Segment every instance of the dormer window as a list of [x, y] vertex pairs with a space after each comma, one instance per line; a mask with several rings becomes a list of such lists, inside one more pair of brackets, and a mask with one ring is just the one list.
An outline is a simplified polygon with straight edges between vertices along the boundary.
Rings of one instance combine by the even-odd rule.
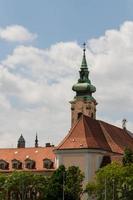
[[53, 167], [53, 162], [49, 159], [45, 158], [43, 161], [43, 168], [50, 169], [54, 168]]
[[25, 162], [25, 168], [30, 169], [35, 169], [35, 161], [30, 159], [26, 159]]
[[18, 160], [14, 159], [13, 161], [12, 159], [12, 168], [15, 169], [22, 169], [22, 162], [21, 162]]
[[4, 170], [8, 170], [9, 168], [9, 163], [4, 160], [1, 159], [0, 162], [0, 169]]

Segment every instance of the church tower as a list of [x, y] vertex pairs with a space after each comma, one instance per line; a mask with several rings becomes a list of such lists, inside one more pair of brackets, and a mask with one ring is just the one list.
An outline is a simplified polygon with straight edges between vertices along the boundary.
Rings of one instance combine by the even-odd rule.
[[93, 96], [92, 95], [96, 90], [95, 86], [92, 85], [90, 80], [89, 77], [89, 73], [86, 59], [85, 50], [86, 52], [85, 44], [84, 42], [83, 55], [83, 56], [81, 65], [79, 73], [80, 77], [77, 83], [73, 85], [72, 90], [76, 92], [76, 95], [72, 101], [70, 101], [71, 105], [71, 126], [73, 127], [74, 123], [75, 124], [82, 114], [83, 114], [90, 117], [95, 119], [96, 117], [96, 107], [97, 103]]

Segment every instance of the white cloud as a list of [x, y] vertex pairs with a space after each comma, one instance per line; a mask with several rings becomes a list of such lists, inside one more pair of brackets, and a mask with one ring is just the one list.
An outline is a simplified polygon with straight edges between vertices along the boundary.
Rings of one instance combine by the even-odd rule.
[[133, 40], [133, 35], [132, 31], [133, 27], [133, 22], [125, 22], [120, 28], [120, 30], [110, 30], [106, 31], [105, 35], [100, 38], [89, 41], [89, 45], [93, 53], [92, 56], [94, 68], [93, 69], [93, 75], [96, 80], [96, 85], [102, 85], [99, 87], [97, 87], [97, 97], [100, 103], [101, 113], [104, 111], [102, 115], [106, 115], [106, 114], [110, 115], [110, 118], [118, 117], [126, 115], [126, 114], [130, 116], [133, 111], [132, 106], [133, 108], [133, 95], [132, 86], [133, 82], [132, 78], [133, 70], [133, 45], [131, 41]]
[[38, 35], [29, 32], [25, 27], [18, 25], [10, 25], [12, 26], [8, 26], [4, 28], [0, 28], [0, 38], [6, 40], [6, 41], [15, 42], [21, 42], [30, 41], [34, 40], [37, 36]]
[[[0, 142], [1, 145], [9, 145], [7, 138], [11, 138], [12, 143], [15, 143], [21, 132], [23, 133], [30, 145], [34, 144], [34, 139], [35, 133], [37, 130], [41, 140], [41, 145], [48, 141], [52, 141], [56, 143], [64, 137], [70, 127], [70, 106], [68, 102], [76, 95], [71, 91], [72, 86], [77, 80], [79, 76], [78, 73], [82, 57], [82, 48], [75, 42], [69, 42], [65, 43], [61, 42], [52, 46], [48, 49], [41, 49], [30, 46], [17, 46], [14, 50], [5, 60], [1, 61], [0, 72], [0, 125], [2, 138], [5, 142]], [[111, 122], [117, 125], [121, 125], [122, 118], [127, 118], [128, 122], [127, 127], [133, 130], [133, 93], [132, 89], [133, 81], [132, 77], [133, 71], [133, 45], [131, 41], [133, 40], [133, 22], [125, 22], [120, 28], [119, 30], [107, 30], [104, 35], [99, 38], [88, 41], [86, 54], [88, 63], [90, 66], [90, 78], [93, 84], [97, 87], [97, 91], [94, 96], [95, 96], [98, 102], [97, 111], [98, 118]]]

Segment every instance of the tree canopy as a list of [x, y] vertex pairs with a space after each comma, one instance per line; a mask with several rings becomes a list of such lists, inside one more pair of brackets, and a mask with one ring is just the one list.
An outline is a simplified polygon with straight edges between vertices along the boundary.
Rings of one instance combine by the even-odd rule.
[[35, 174], [27, 172], [22, 172], [16, 171], [9, 175], [6, 175], [0, 174], [0, 200], [62, 200], [64, 195], [64, 200], [79, 200], [81, 195], [83, 191], [82, 186], [82, 184], [84, 177], [82, 173], [79, 168], [74, 166], [70, 167], [66, 170], [64, 166], [60, 166], [51, 176], [45, 176], [42, 174]]
[[133, 199], [133, 153], [131, 150], [127, 149], [125, 149], [123, 160], [123, 163], [112, 163], [98, 170], [94, 182], [90, 182], [87, 184], [85, 192], [88, 194], [88, 199], [91, 198], [91, 199], [95, 198], [98, 200], [104, 200], [102, 199], [111, 200], [129, 200]]

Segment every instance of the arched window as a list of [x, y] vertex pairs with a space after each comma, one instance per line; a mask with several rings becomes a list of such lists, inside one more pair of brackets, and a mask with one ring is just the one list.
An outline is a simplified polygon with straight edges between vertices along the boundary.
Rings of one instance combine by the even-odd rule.
[[12, 162], [12, 168], [15, 169], [22, 169], [22, 162], [18, 161], [20, 160], [13, 159]]
[[78, 120], [82, 115], [82, 113], [80, 111], [78, 114]]
[[35, 169], [35, 161], [30, 159], [26, 159], [25, 162], [25, 168], [30, 169]]
[[53, 162], [49, 159], [45, 158], [43, 161], [43, 168], [50, 169], [54, 168], [53, 167]]
[[4, 170], [8, 170], [9, 168], [9, 163], [4, 160], [1, 159], [0, 162], [0, 169]]

